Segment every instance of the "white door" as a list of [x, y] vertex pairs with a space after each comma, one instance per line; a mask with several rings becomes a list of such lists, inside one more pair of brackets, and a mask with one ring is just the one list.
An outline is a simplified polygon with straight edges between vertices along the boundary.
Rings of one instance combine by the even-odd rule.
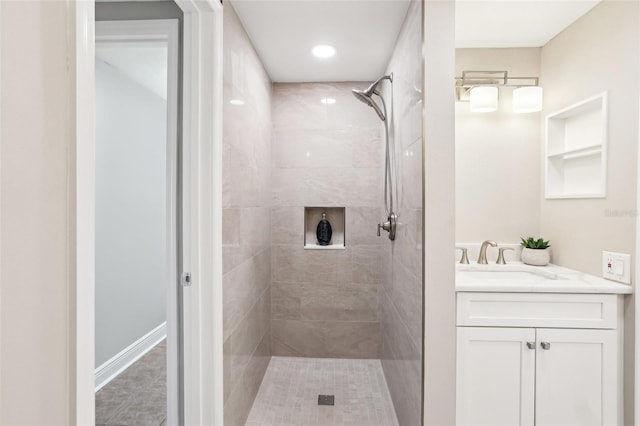
[[538, 329], [536, 342], [537, 346], [536, 375], [536, 426], [550, 426], [614, 425], [619, 424], [617, 412], [618, 389], [616, 383], [617, 368], [616, 349], [616, 330], [548, 329]]
[[456, 407], [457, 425], [489, 425], [493, 426], [506, 425], [534, 425], [535, 356], [535, 329], [527, 328], [507, 328], [457, 327], [457, 400]]

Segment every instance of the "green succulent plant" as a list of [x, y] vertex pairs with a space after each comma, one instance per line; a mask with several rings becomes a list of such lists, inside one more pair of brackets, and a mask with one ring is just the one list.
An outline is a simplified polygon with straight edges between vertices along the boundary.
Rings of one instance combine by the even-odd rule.
[[525, 248], [534, 249], [545, 249], [549, 247], [549, 241], [545, 241], [541, 238], [537, 239], [537, 240], [532, 237], [528, 237], [527, 239], [521, 238], [521, 246]]

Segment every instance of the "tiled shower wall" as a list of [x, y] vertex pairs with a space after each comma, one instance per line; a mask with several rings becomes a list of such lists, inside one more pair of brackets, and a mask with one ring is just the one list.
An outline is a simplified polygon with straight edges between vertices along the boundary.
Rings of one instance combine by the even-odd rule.
[[[306, 83], [302, 84], [274, 84], [273, 96], [272, 217], [271, 225], [272, 255], [271, 340], [273, 355], [319, 357], [358, 358], [380, 358], [379, 302], [381, 279], [381, 238], [376, 238], [376, 224], [382, 220], [383, 144], [380, 133], [381, 123], [374, 111], [352, 96], [351, 88], [366, 88], [367, 83]], [[323, 207], [346, 207], [345, 250], [304, 250], [304, 206]], [[336, 99], [334, 104], [321, 103], [325, 98]]]
[[[270, 268], [271, 254], [269, 237], [270, 217], [271, 159], [271, 83], [231, 4], [227, 3], [224, 8], [224, 118], [223, 155], [223, 240], [224, 354], [224, 426], [240, 426], [244, 424], [269, 362], [271, 353], [270, 344]], [[230, 100], [237, 100], [236, 105], [231, 104]]]
[[393, 130], [399, 167], [399, 197], [397, 238], [392, 242], [385, 238], [383, 246], [383, 281], [381, 294], [382, 364], [400, 426], [413, 426], [421, 424], [421, 410], [422, 304], [422, 221], [423, 213], [422, 184], [422, 62], [421, 1], [413, 0], [388, 68], [394, 75], [394, 105]]

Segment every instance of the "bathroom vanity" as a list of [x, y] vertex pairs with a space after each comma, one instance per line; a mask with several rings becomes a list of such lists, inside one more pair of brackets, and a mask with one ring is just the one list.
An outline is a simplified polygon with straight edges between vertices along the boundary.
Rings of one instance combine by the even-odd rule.
[[623, 295], [631, 293], [631, 287], [557, 266], [535, 267], [513, 263], [508, 265], [457, 265], [456, 278], [457, 306], [457, 425], [615, 425], [623, 423], [622, 409]]

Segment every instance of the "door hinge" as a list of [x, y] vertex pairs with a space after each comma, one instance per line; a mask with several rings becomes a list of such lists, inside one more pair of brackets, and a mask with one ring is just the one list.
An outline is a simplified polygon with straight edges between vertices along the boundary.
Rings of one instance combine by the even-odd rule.
[[192, 282], [191, 272], [183, 272], [181, 275], [181, 283], [183, 287], [187, 287], [191, 286]]

